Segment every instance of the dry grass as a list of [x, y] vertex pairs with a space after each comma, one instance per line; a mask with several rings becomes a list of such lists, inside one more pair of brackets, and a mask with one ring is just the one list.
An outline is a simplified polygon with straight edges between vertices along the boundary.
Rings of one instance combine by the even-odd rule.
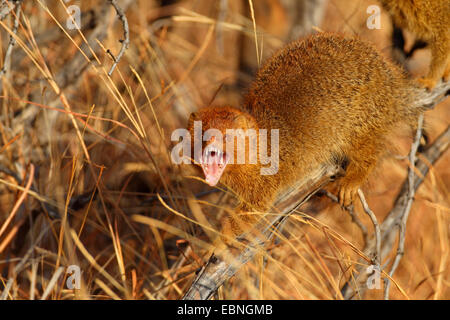
[[[178, 299], [187, 288], [195, 273], [207, 257], [211, 240], [218, 232], [217, 222], [225, 208], [233, 204], [233, 197], [223, 192], [203, 193], [208, 189], [192, 166], [175, 166], [170, 161], [171, 131], [185, 126], [189, 112], [209, 103], [217, 89], [223, 84], [214, 102], [238, 104], [240, 95], [251, 77], [239, 69], [243, 61], [253, 69], [257, 66], [257, 57], [264, 59], [284, 43], [290, 19], [284, 19], [274, 26], [270, 13], [255, 6], [256, 34], [246, 0], [230, 0], [227, 15], [217, 24], [219, 1], [189, 0], [161, 8], [158, 1], [136, 0], [127, 9], [131, 44], [111, 77], [107, 74], [113, 62], [107, 48], [115, 55], [119, 52], [123, 36], [122, 25], [108, 5], [102, 29], [106, 36], [96, 35], [89, 48], [84, 45], [101, 18], [91, 14], [82, 17], [82, 32], [63, 30], [67, 18], [62, 1], [25, 1], [10, 70], [1, 78], [0, 152], [0, 297], [8, 299]], [[257, 260], [248, 264], [217, 293], [220, 298], [249, 299], [341, 299], [339, 289], [349, 277], [363, 246], [361, 233], [349, 216], [330, 202], [318, 215], [306, 222], [296, 215], [290, 218], [279, 241], [267, 249], [265, 269]], [[450, 159], [447, 153], [434, 167], [419, 191], [409, 219], [405, 255], [394, 277], [391, 293], [392, 299], [450, 299], [449, 247], [450, 203]], [[388, 56], [390, 26], [388, 17], [382, 16], [382, 30], [369, 30], [365, 27], [366, 9], [370, 1], [330, 0], [321, 29], [357, 34], [373, 42]], [[388, 211], [406, 174], [407, 162], [392, 155], [365, 189], [368, 202], [380, 221]], [[448, 100], [426, 114], [427, 131], [432, 141], [450, 123], [450, 104]], [[78, 264], [82, 271], [81, 290], [67, 290], [65, 267]], [[428, 51], [422, 50], [407, 64], [414, 75], [424, 74], [429, 60]], [[8, 44], [12, 21], [9, 17], [1, 22], [2, 58]], [[106, 1], [83, 1], [80, 10], [100, 12]], [[394, 142], [403, 156], [407, 154], [411, 139], [400, 137]], [[369, 290], [365, 298], [381, 299], [383, 290]], [[370, 225], [361, 208], [357, 208], [363, 222]], [[92, 61], [85, 70], [82, 66], [87, 57]]]

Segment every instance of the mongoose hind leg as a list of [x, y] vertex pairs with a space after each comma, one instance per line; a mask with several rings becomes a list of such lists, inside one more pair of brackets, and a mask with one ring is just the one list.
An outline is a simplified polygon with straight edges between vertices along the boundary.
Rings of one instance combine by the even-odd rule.
[[356, 197], [358, 189], [362, 186], [366, 180], [369, 174], [375, 166], [375, 158], [370, 159], [366, 158], [352, 158], [345, 170], [345, 175], [339, 179], [338, 184], [339, 193], [338, 191], [339, 204], [344, 208], [347, 207], [353, 203]]

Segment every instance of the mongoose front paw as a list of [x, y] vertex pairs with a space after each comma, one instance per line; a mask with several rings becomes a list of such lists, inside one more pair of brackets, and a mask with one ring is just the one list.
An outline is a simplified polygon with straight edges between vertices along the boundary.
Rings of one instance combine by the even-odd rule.
[[235, 238], [238, 232], [235, 230], [233, 218], [229, 216], [225, 216], [221, 221], [221, 231], [219, 236], [218, 243], [216, 243], [216, 247], [231, 247], [236, 244], [235, 243]]
[[437, 82], [437, 80], [435, 79], [425, 77], [423, 78], [417, 79], [417, 81], [421, 87], [422, 87], [430, 91], [436, 86]]
[[221, 232], [219, 238], [221, 245], [230, 248], [235, 248], [239, 247], [248, 242], [250, 242], [260, 235], [256, 229], [254, 228], [256, 223], [258, 220], [258, 215], [246, 212], [239, 212], [234, 214], [226, 216], [221, 220]]
[[341, 185], [339, 191], [339, 197], [338, 195], [339, 203], [343, 209], [351, 205], [356, 197], [358, 186], [350, 185]]

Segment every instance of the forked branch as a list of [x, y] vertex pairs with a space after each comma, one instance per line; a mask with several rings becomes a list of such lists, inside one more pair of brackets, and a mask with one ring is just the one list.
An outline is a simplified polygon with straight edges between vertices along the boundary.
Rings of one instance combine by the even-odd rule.
[[[415, 193], [424, 180], [429, 170], [429, 166], [434, 164], [445, 152], [450, 147], [450, 125], [420, 156], [415, 163], [415, 169], [413, 179], [407, 178], [403, 184], [395, 202], [394, 206], [380, 226], [381, 236], [381, 257], [385, 257], [391, 252], [397, 238], [398, 228], [406, 227], [406, 210], [413, 200], [411, 196]], [[357, 276], [355, 281], [349, 281], [343, 286], [342, 293], [345, 299], [350, 299], [358, 297], [362, 297], [367, 288], [366, 283], [367, 275], [364, 271], [365, 268], [364, 261], [360, 261], [356, 269]], [[399, 246], [395, 260], [398, 260], [391, 269], [391, 273], [395, 272], [396, 264], [398, 264], [404, 248], [404, 234], [405, 230], [401, 233], [400, 238]], [[371, 238], [364, 250], [365, 255], [371, 255], [375, 249], [375, 239]], [[385, 292], [385, 297], [389, 292], [389, 288]], [[410, 186], [410, 181], [414, 182]]]

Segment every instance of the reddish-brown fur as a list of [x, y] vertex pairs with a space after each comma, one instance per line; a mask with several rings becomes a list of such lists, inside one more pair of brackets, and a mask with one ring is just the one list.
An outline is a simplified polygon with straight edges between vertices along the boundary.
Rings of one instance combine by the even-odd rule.
[[429, 72], [425, 78], [419, 79], [419, 81], [425, 88], [432, 89], [442, 77], [447, 81], [450, 79], [450, 0], [380, 0], [392, 17], [395, 24], [400, 27], [408, 30], [420, 39], [428, 42], [432, 55], [432, 59]]
[[[389, 136], [403, 124], [413, 126], [421, 110], [412, 107], [416, 89], [399, 68], [382, 57], [373, 46], [360, 40], [331, 34], [319, 34], [287, 45], [270, 58], [259, 71], [245, 98], [240, 109], [232, 107], [213, 107], [203, 109], [192, 115], [189, 126], [192, 130], [192, 119], [203, 121], [203, 129], [216, 128], [224, 132], [228, 128], [280, 129], [279, 170], [275, 175], [260, 175], [260, 164], [229, 165], [225, 170], [220, 181], [226, 185], [238, 195], [241, 201], [237, 212], [262, 211], [268, 210], [279, 192], [303, 177], [312, 170], [323, 164], [345, 164], [345, 176], [338, 181], [341, 205], [350, 205], [358, 187], [362, 185], [385, 152]], [[232, 232], [237, 233], [239, 229], [231, 223]]]

